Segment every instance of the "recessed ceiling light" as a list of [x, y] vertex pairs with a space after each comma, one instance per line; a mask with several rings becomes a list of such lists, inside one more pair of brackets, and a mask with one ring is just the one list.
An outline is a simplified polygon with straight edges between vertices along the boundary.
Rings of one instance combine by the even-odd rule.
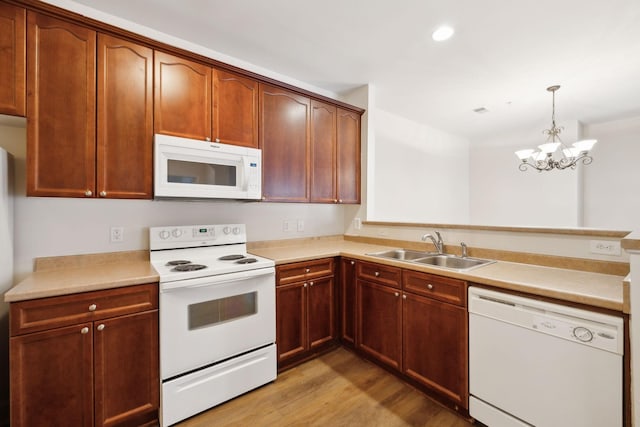
[[432, 33], [432, 39], [435, 41], [444, 41], [449, 39], [454, 33], [454, 29], [446, 25], [443, 25], [438, 28]]

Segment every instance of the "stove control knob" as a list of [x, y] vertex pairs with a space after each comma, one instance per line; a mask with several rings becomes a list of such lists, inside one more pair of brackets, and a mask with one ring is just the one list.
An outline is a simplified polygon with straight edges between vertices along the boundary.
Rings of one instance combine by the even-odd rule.
[[170, 235], [169, 231], [165, 230], [163, 230], [159, 232], [159, 237], [164, 240], [170, 237]]
[[233, 234], [237, 235], [240, 234], [240, 230], [241, 231], [239, 227], [234, 227], [233, 230]]
[[179, 238], [183, 233], [183, 231], [181, 229], [175, 228], [177, 229], [173, 229], [171, 233], [174, 236], [172, 237]]
[[227, 226], [226, 225], [223, 229], [223, 233], [225, 234], [229, 234], [231, 232], [231, 228]]

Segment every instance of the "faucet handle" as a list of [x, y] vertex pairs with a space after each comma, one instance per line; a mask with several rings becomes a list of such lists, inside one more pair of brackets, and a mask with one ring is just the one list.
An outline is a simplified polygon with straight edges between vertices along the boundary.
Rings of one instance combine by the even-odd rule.
[[464, 258], [466, 258], [468, 256], [467, 253], [467, 245], [463, 242], [460, 243], [462, 252], [461, 256]]

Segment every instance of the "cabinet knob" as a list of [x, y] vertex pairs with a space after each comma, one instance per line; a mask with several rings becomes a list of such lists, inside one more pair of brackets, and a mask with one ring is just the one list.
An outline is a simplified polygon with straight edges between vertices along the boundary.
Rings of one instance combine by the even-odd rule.
[[403, 294], [403, 299], [406, 299], [407, 297], [407, 295], [405, 294]]
[[100, 331], [104, 330], [105, 326], [104, 324], [101, 324], [97, 326], [97, 330]]
[[80, 332], [82, 333], [80, 334], [87, 334], [89, 332], [89, 328], [87, 327], [83, 327]]
[[308, 269], [307, 267], [305, 270], [305, 273], [309, 273], [310, 271], [309, 267]]
[[221, 142], [219, 138], [215, 138], [215, 142], [218, 143], [220, 143]]
[[355, 265], [355, 261], [351, 260], [353, 261], [350, 261], [351, 266], [352, 265]]
[[394, 294], [395, 297], [398, 297], [399, 295], [398, 291], [397, 293], [396, 291]]
[[96, 310], [97, 309], [97, 305], [96, 304], [92, 304], [88, 307], [89, 311], [91, 311], [92, 312]]
[[303, 286], [305, 288], [309, 285], [306, 283], [304, 283]]
[[338, 203], [338, 199], [334, 199], [333, 201], [334, 203]]
[[338, 203], [343, 203], [343, 200], [342, 199], [338, 199]]
[[103, 190], [104, 191], [100, 191], [99, 196], [101, 197], [105, 197], [107, 196], [107, 192]]
[[374, 274], [377, 278], [378, 277], [380, 276], [380, 273], [376, 271]]
[[87, 197], [91, 197], [92, 195], [92, 191], [88, 189], [85, 192], [85, 196]]
[[310, 284], [310, 286], [314, 286], [314, 282], [312, 281], [308, 284]]
[[205, 137], [205, 140], [208, 142], [212, 141], [211, 140], [211, 138], [209, 137]]
[[432, 284], [428, 284], [427, 287], [430, 291], [431, 290], [433, 289], [433, 285]]

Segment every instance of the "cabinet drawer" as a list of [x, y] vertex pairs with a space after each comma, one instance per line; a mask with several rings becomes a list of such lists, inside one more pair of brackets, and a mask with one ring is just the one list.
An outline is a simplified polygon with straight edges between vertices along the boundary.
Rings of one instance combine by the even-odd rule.
[[445, 302], [462, 306], [466, 306], [466, 292], [467, 284], [465, 281], [456, 279], [408, 270], [403, 270], [403, 282], [404, 290]]
[[297, 281], [301, 281], [326, 276], [330, 276], [334, 274], [334, 262], [333, 258], [332, 258], [294, 263], [283, 265], [277, 267], [277, 284], [283, 284], [292, 283]]
[[114, 289], [97, 291], [11, 303], [10, 310], [11, 336], [12, 336], [102, 319], [158, 308], [158, 287], [154, 284], [145, 284]]
[[388, 266], [379, 264], [364, 262], [359, 262], [357, 265], [357, 277], [396, 288], [401, 288], [401, 269], [396, 267]]

